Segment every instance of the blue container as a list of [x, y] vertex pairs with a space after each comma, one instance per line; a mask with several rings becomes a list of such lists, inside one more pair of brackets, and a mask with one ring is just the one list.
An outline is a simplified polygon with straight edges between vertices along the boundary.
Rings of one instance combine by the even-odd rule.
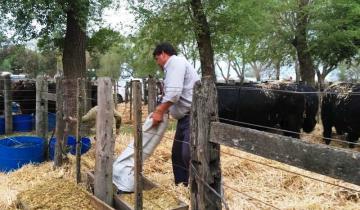
[[21, 109], [20, 111], [20, 105], [18, 103], [14, 102], [12, 102], [12, 112], [15, 113], [20, 113]]
[[28, 132], [32, 131], [33, 127], [34, 116], [32, 115], [25, 114], [22, 114], [18, 115], [13, 115], [13, 131], [18, 132]]
[[0, 172], [8, 172], [19, 168], [26, 164], [31, 163], [39, 163], [44, 161], [44, 141], [41, 137], [21, 136], [17, 136], [15, 137], [11, 137], [0, 139]]
[[4, 134], [5, 132], [5, 121], [4, 117], [0, 117], [0, 135]]
[[48, 113], [48, 130], [51, 131], [54, 129], [55, 129], [56, 125], [56, 114], [54, 113]]
[[[67, 144], [68, 148], [68, 152], [69, 152], [73, 155], [77, 154], [76, 153], [76, 140], [74, 136], [68, 136]], [[81, 146], [81, 154], [83, 154], [87, 152], [91, 147], [91, 142], [89, 138], [85, 137], [81, 138], [81, 140], [82, 145]], [[55, 149], [56, 138], [51, 138], [49, 144], [49, 156], [52, 161], [54, 159], [54, 155]]]

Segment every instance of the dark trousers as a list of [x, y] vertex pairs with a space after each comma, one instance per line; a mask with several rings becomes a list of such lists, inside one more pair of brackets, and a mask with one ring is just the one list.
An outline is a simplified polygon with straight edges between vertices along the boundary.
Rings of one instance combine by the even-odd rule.
[[178, 121], [176, 129], [175, 138], [172, 149], [172, 159], [173, 171], [175, 180], [175, 184], [183, 183], [186, 187], [188, 185], [189, 175], [190, 150], [190, 117], [191, 116], [187, 115], [185, 117], [179, 120]]

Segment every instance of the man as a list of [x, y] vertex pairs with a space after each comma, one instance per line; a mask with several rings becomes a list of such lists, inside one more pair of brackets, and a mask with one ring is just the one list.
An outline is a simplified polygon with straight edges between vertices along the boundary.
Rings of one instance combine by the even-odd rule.
[[190, 151], [190, 146], [189, 142], [190, 138], [190, 116], [189, 116], [192, 100], [193, 88], [196, 81], [200, 80], [199, 76], [189, 62], [185, 58], [177, 56], [177, 52], [171, 44], [165, 42], [157, 45], [153, 53], [156, 62], [164, 72], [165, 77], [164, 80], [164, 95], [161, 104], [158, 105], [152, 115], [153, 121], [153, 126], [157, 126], [163, 119], [163, 114], [169, 110], [172, 117], [178, 120], [175, 136], [172, 149], [172, 157], [173, 171], [175, 179], [175, 184], [183, 183], [186, 187], [188, 185], [189, 173]]

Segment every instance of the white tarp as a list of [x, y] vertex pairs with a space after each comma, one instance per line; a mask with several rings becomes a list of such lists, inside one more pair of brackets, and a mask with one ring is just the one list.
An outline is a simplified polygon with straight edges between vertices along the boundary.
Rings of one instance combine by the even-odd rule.
[[[134, 192], [134, 140], [132, 140], [127, 147], [115, 161], [113, 164], [113, 182], [119, 190], [127, 192]], [[164, 134], [168, 124], [168, 115], [166, 114], [163, 115], [163, 120], [158, 127], [154, 128], [152, 126], [152, 119], [151, 117], [152, 113], [146, 118], [146, 119], [142, 127], [143, 145], [143, 161], [145, 161], [153, 152], [160, 142]]]

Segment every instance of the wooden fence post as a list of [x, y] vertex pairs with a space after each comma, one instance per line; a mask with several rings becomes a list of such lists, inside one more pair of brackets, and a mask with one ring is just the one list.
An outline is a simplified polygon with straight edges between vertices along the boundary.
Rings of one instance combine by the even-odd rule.
[[156, 106], [156, 91], [157, 93], [156, 87], [156, 83], [154, 78], [149, 78], [148, 81], [148, 113], [150, 113], [154, 111]]
[[43, 77], [45, 76], [38, 76], [36, 80], [36, 135], [44, 139], [45, 141], [45, 154], [46, 160], [48, 157], [48, 142], [47, 138], [48, 126], [48, 103], [47, 99], [48, 87], [47, 80]]
[[132, 108], [133, 98], [132, 100], [133, 96], [132, 98], [133, 93], [132, 86], [133, 82], [131, 79], [130, 84], [130, 91], [129, 95], [130, 105], [130, 113], [129, 117], [131, 119], [129, 119], [131, 122], [132, 118], [132, 112], [133, 112]]
[[125, 103], [128, 103], [129, 101], [129, 82], [126, 82], [125, 87]]
[[148, 103], [148, 82], [145, 77], [144, 79], [143, 77], [142, 81], [142, 85], [143, 89], [142, 87], [143, 91], [142, 90], [143, 95], [144, 105], [147, 105]]
[[76, 129], [76, 179], [77, 183], [81, 183], [81, 148], [82, 144], [81, 139], [84, 134], [82, 133], [81, 126], [82, 125], [81, 121], [83, 113], [84, 107], [85, 101], [84, 103], [85, 98], [84, 97], [85, 83], [85, 79], [83, 78], [78, 78], [77, 85], [77, 119], [76, 124], [77, 122]]
[[112, 95], [112, 83], [110, 78], [98, 78], [98, 96], [97, 98], [98, 108], [96, 120], [96, 140], [97, 138], [96, 147], [95, 176], [94, 185], [94, 193], [96, 197], [97, 197], [106, 203], [112, 206], [113, 200], [112, 167], [113, 163], [114, 147], [113, 127], [114, 115], [114, 105]]
[[5, 127], [5, 134], [10, 134], [13, 132], [13, 128], [12, 109], [12, 99], [11, 80], [10, 75], [5, 75], [4, 78], [4, 109]]
[[63, 143], [65, 124], [64, 120], [63, 103], [63, 90], [62, 85], [63, 81], [63, 77], [56, 77], [56, 139], [54, 159], [54, 166], [59, 168], [62, 164], [63, 156], [62, 158], [63, 150]]
[[138, 81], [133, 81], [132, 84], [133, 105], [134, 121], [134, 140], [135, 156], [134, 155], [135, 166], [135, 210], [141, 210], [143, 206], [143, 202], [142, 201], [143, 196], [142, 189], [143, 191], [142, 170], [142, 152], [143, 154], [142, 147], [142, 124], [141, 120], [142, 116], [141, 85], [142, 84]]
[[4, 89], [4, 80], [5, 80], [4, 76], [0, 76], [0, 92], [2, 93]]
[[220, 156], [220, 146], [221, 145], [209, 142], [210, 136], [210, 122], [218, 120], [217, 99], [216, 88], [214, 83], [210, 77], [204, 77], [201, 83], [197, 82], [195, 86], [191, 114], [191, 150], [190, 173], [191, 201], [192, 210], [212, 210], [221, 209], [221, 197], [218, 196], [221, 194], [221, 179]]
[[[83, 89], [84, 103], [83, 107], [84, 107], [83, 111], [85, 111], [82, 113], [86, 113], [91, 109], [92, 105], [92, 84], [90, 80], [85, 80], [85, 89]], [[90, 129], [91, 129], [89, 124], [87, 123], [83, 123], [81, 127], [81, 133], [85, 136], [86, 136], [90, 133]]]
[[[68, 137], [71, 131], [70, 130], [72, 126], [71, 125], [69, 112], [70, 109], [69, 104], [72, 104], [72, 100], [71, 102], [64, 100], [63, 101], [63, 106], [62, 104], [63, 109], [63, 113], [64, 127], [63, 141], [62, 142], [64, 147], [63, 147], [64, 149], [67, 144], [68, 140]], [[62, 83], [63, 91], [63, 97], [68, 97], [70, 93], [70, 90], [68, 90], [64, 87], [71, 87], [72, 83], [71, 79], [64, 78]], [[72, 95], [73, 93], [73, 89], [71, 93]]]

